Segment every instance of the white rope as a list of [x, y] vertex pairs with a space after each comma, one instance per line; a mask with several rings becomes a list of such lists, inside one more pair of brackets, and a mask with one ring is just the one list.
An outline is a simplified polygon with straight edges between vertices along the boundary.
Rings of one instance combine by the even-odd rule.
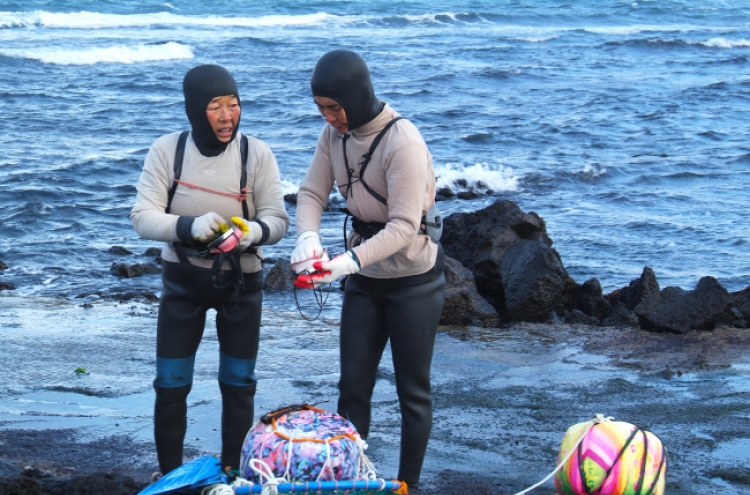
[[254, 472], [258, 475], [262, 488], [261, 495], [278, 495], [278, 484], [288, 481], [284, 478], [275, 476], [271, 468], [262, 460], [253, 458], [249, 460], [249, 465]]
[[565, 464], [576, 450], [578, 446], [583, 440], [594, 425], [610, 421], [614, 421], [615, 417], [606, 417], [601, 414], [596, 414], [593, 420], [591, 420], [585, 430], [580, 437], [572, 447], [565, 457], [556, 467], [552, 472], [539, 482], [514, 495], [522, 495], [528, 493], [528, 492], [537, 488], [545, 483], [557, 473]]
[[284, 480], [290, 481], [291, 466], [293, 455], [293, 446], [294, 438], [290, 436], [287, 445], [288, 446], [287, 461], [284, 474]]
[[359, 456], [357, 473], [358, 479], [373, 481], [378, 479], [376, 469], [374, 465], [364, 452], [368, 447], [367, 443], [362, 438], [357, 436], [356, 444], [358, 448], [358, 452]]
[[248, 486], [252, 486], [255, 484], [254, 483], [246, 479], [239, 477], [237, 477], [232, 483], [231, 485], [234, 491], [236, 491], [235, 489], [239, 487]]
[[208, 485], [201, 490], [201, 495], [234, 495], [234, 491], [229, 485], [220, 483], [218, 484]]
[[335, 476], [332, 465], [331, 452], [330, 439], [325, 439], [326, 459], [322, 466], [319, 474], [317, 478], [316, 477], [316, 482], [319, 482], [325, 473], [327, 468], [331, 480], [335, 480]]
[[276, 484], [264, 484], [261, 490], [261, 495], [278, 495], [278, 488]]

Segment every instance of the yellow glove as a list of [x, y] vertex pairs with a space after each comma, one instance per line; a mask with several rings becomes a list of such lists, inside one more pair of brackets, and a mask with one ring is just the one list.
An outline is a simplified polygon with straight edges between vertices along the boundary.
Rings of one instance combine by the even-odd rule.
[[231, 219], [232, 223], [243, 232], [243, 234], [238, 243], [243, 251], [249, 247], [252, 244], [260, 239], [262, 235], [262, 230], [259, 224], [253, 221], [248, 221], [241, 217], [233, 216]]

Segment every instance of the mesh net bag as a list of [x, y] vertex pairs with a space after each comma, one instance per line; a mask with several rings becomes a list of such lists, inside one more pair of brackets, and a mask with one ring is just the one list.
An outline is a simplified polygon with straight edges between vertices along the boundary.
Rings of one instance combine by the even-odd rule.
[[284, 408], [267, 414], [248, 432], [242, 447], [240, 463], [240, 476], [255, 483], [262, 483], [264, 472], [288, 483], [373, 479], [374, 473], [364, 453], [365, 444], [351, 423], [335, 413], [304, 404]]

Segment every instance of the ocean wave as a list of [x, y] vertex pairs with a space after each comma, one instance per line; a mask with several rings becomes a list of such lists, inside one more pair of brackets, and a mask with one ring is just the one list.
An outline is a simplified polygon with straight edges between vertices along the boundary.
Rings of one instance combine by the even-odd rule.
[[548, 35], [550, 36], [527, 37], [519, 37], [515, 38], [516, 41], [528, 43], [543, 43], [547, 42], [552, 41], [559, 37], [556, 35]]
[[437, 189], [447, 189], [456, 194], [463, 192], [470, 191], [487, 193], [512, 192], [518, 189], [519, 180], [513, 169], [500, 165], [495, 166], [480, 163], [474, 165], [448, 164], [436, 167]]
[[282, 194], [286, 196], [287, 195], [292, 195], [297, 193], [299, 188], [294, 183], [290, 181], [285, 179], [281, 179], [281, 184]]
[[276, 28], [339, 24], [403, 25], [420, 24], [444, 25], [465, 24], [473, 24], [489, 22], [481, 14], [444, 12], [436, 13], [392, 15], [376, 15], [330, 14], [323, 12], [293, 15], [279, 14], [252, 16], [185, 15], [162, 12], [142, 14], [112, 14], [86, 11], [62, 13], [43, 11], [31, 12], [0, 12], [0, 29], [40, 28], [49, 29], [83, 29], [87, 30], [100, 29], [134, 28], [160, 26], [185, 26], [218, 28], [235, 27]]
[[656, 36], [654, 37], [631, 39], [608, 42], [606, 45], [623, 46], [629, 46], [666, 47], [668, 48], [697, 46], [709, 48], [728, 49], [750, 47], [750, 41], [745, 39], [731, 40], [722, 37], [712, 38], [706, 41], [697, 41], [679, 38], [669, 38]]
[[[614, 25], [612, 26], [586, 26], [579, 28], [584, 32], [601, 35], [608, 35], [621, 37], [626, 36], [632, 36], [647, 33], [652, 33], [687, 32], [695, 30], [698, 26], [680, 25]], [[704, 26], [700, 29], [706, 29]]]
[[597, 179], [607, 174], [607, 169], [604, 165], [597, 163], [596, 164], [586, 163], [583, 169], [577, 174], [581, 179], [586, 180], [590, 180]]
[[174, 42], [165, 43], [142, 44], [127, 46], [120, 45], [101, 48], [71, 49], [61, 49], [51, 50], [47, 47], [40, 47], [36, 49], [14, 49], [6, 50], [0, 49], [0, 55], [15, 58], [38, 60], [44, 63], [59, 65], [90, 65], [104, 63], [111, 63], [128, 64], [167, 60], [190, 59], [195, 58], [191, 47]]
[[0, 29], [17, 28], [80, 29], [104, 29], [179, 25], [220, 27], [276, 27], [310, 25], [331, 21], [338, 17], [323, 13], [299, 15], [271, 15], [252, 17], [229, 17], [209, 15], [197, 16], [178, 15], [166, 12], [124, 15], [118, 14], [109, 14], [85, 11], [70, 13], [60, 13], [41, 11], [26, 13], [0, 12]]
[[480, 14], [471, 13], [467, 12], [463, 13], [456, 13], [445, 12], [441, 13], [430, 13], [414, 15], [393, 16], [390, 18], [402, 18], [408, 22], [413, 23], [426, 23], [445, 24], [468, 23], [488, 22], [486, 18]]
[[695, 44], [697, 44], [712, 48], [717, 48], [728, 49], [742, 47], [750, 47], [750, 41], [744, 39], [736, 40], [737, 41], [728, 40], [725, 38], [713, 38], [703, 42], [699, 42]]
[[[460, 164], [447, 164], [435, 168], [437, 182], [436, 187], [438, 191], [449, 191], [448, 196], [456, 196], [466, 193], [470, 193], [475, 196], [480, 195], [492, 195], [504, 192], [514, 192], [518, 190], [519, 180], [513, 169], [501, 165], [493, 166], [486, 164], [478, 164], [467, 166]], [[285, 195], [293, 195], [298, 193], [299, 187], [288, 180], [282, 180], [282, 190]], [[337, 192], [332, 191], [330, 201], [337, 202], [341, 200]]]

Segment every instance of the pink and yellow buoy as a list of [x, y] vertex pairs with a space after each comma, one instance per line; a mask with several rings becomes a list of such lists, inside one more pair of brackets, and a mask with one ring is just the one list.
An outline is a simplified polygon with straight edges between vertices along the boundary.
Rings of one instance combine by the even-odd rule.
[[562, 465], [555, 475], [555, 484], [558, 495], [663, 495], [666, 475], [667, 453], [660, 439], [654, 434], [635, 425], [598, 416], [595, 420], [577, 424], [569, 427], [562, 441], [558, 457], [558, 465]]

